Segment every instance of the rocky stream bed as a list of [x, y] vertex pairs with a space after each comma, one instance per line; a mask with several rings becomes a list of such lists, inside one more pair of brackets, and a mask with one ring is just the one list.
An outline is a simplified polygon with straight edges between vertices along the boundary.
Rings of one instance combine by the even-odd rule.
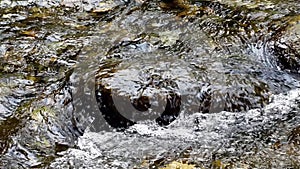
[[173, 0], [32, 0], [28, 1], [14, 0], [0, 0], [0, 168], [114, 168], [118, 169], [137, 168], [156, 168], [160, 169], [185, 168], [299, 168], [300, 164], [300, 17], [300, 3], [296, 0]]

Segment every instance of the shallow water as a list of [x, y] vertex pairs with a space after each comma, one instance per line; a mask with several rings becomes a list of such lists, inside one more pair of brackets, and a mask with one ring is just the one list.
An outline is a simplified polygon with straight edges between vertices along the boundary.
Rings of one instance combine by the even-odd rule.
[[124, 132], [88, 132], [78, 139], [78, 148], [69, 150], [63, 153], [63, 157], [57, 159], [51, 166], [54, 168], [64, 168], [68, 166], [81, 168], [85, 167], [90, 168], [150, 168], [156, 166], [162, 166], [169, 163], [174, 160], [192, 164], [200, 168], [202, 167], [209, 168], [213, 166], [214, 162], [221, 161], [221, 167], [240, 168], [264, 167], [269, 168], [286, 168], [298, 166], [297, 161], [299, 160], [298, 147], [291, 144], [290, 140], [288, 140], [289, 132], [293, 127], [299, 123], [299, 119], [296, 114], [299, 112], [299, 89], [288, 92], [288, 95], [279, 95], [275, 96], [274, 101], [263, 109], [253, 109], [247, 112], [237, 114], [229, 112], [222, 112], [215, 114], [205, 114], [197, 113], [187, 116], [182, 115], [176, 121], [166, 128], [159, 127], [154, 124], [136, 124]]
[[[299, 134], [298, 130], [300, 102], [299, 49], [299, 17], [300, 7], [297, 1], [280, 1], [276, 0], [254, 1], [235, 1], [231, 0], [209, 1], [192, 1], [182, 9], [168, 9], [158, 1], [0, 1], [0, 71], [0, 137], [1, 167], [10, 168], [161, 168], [175, 161], [197, 168], [218, 168], [222, 167], [237, 168], [299, 168]], [[102, 111], [111, 103], [103, 102], [101, 91], [107, 91], [119, 113], [130, 120], [126, 128], [111, 128], [120, 124], [116, 121], [109, 122]], [[136, 110], [131, 101], [144, 95], [145, 100], [150, 99], [150, 105], [142, 103], [139, 108], [149, 110], [142, 113]], [[161, 113], [168, 104], [173, 105], [178, 113], [163, 115]], [[156, 120], [160, 117], [171, 119], [166, 121]]]

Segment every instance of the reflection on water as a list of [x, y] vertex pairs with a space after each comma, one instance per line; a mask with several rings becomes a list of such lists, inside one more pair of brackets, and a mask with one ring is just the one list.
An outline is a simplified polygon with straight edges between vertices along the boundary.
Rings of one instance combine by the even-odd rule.
[[[156, 1], [97, 1], [0, 1], [0, 136], [0, 167], [19, 168], [37, 167], [64, 168], [162, 168], [169, 164], [182, 164], [202, 168], [299, 168], [299, 122], [298, 113], [300, 109], [299, 74], [300, 60], [299, 19], [300, 6], [296, 0], [285, 1], [271, 0], [244, 2], [232, 0], [206, 1], [189, 1], [190, 4], [180, 4], [181, 8], [167, 7], [168, 3], [163, 3]], [[122, 120], [109, 115], [113, 112], [118, 113], [134, 122], [127, 125], [119, 132], [114, 131], [122, 124]], [[118, 111], [111, 111], [115, 107]]]

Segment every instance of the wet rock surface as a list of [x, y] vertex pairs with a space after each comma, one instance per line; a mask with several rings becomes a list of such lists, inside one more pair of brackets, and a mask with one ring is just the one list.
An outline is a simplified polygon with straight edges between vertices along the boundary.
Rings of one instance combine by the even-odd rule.
[[[298, 142], [299, 138], [299, 69], [300, 65], [299, 20], [300, 5], [297, 1], [284, 1], [272, 0], [244, 2], [231, 0], [209, 1], [179, 1], [179, 7], [158, 1], [66, 1], [0, 1], [0, 153], [0, 166], [7, 168], [67, 168], [161, 168], [175, 164], [203, 168], [237, 167], [252, 168], [297, 168], [299, 164]], [[121, 133], [114, 131], [123, 120], [109, 120], [111, 109], [108, 105], [115, 108], [117, 112], [128, 120]]]

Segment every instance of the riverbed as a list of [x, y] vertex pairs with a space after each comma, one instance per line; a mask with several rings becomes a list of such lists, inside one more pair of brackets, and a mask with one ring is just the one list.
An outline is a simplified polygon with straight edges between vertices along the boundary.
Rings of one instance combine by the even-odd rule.
[[256, 0], [252, 1], [236, 0], [197, 0], [172, 3], [167, 1], [119, 0], [80, 0], [17, 1], [5, 0], [0, 2], [0, 164], [0, 168], [169, 168], [175, 167], [184, 168], [298, 168], [300, 164], [299, 144], [300, 136], [300, 4], [295, 0]]

